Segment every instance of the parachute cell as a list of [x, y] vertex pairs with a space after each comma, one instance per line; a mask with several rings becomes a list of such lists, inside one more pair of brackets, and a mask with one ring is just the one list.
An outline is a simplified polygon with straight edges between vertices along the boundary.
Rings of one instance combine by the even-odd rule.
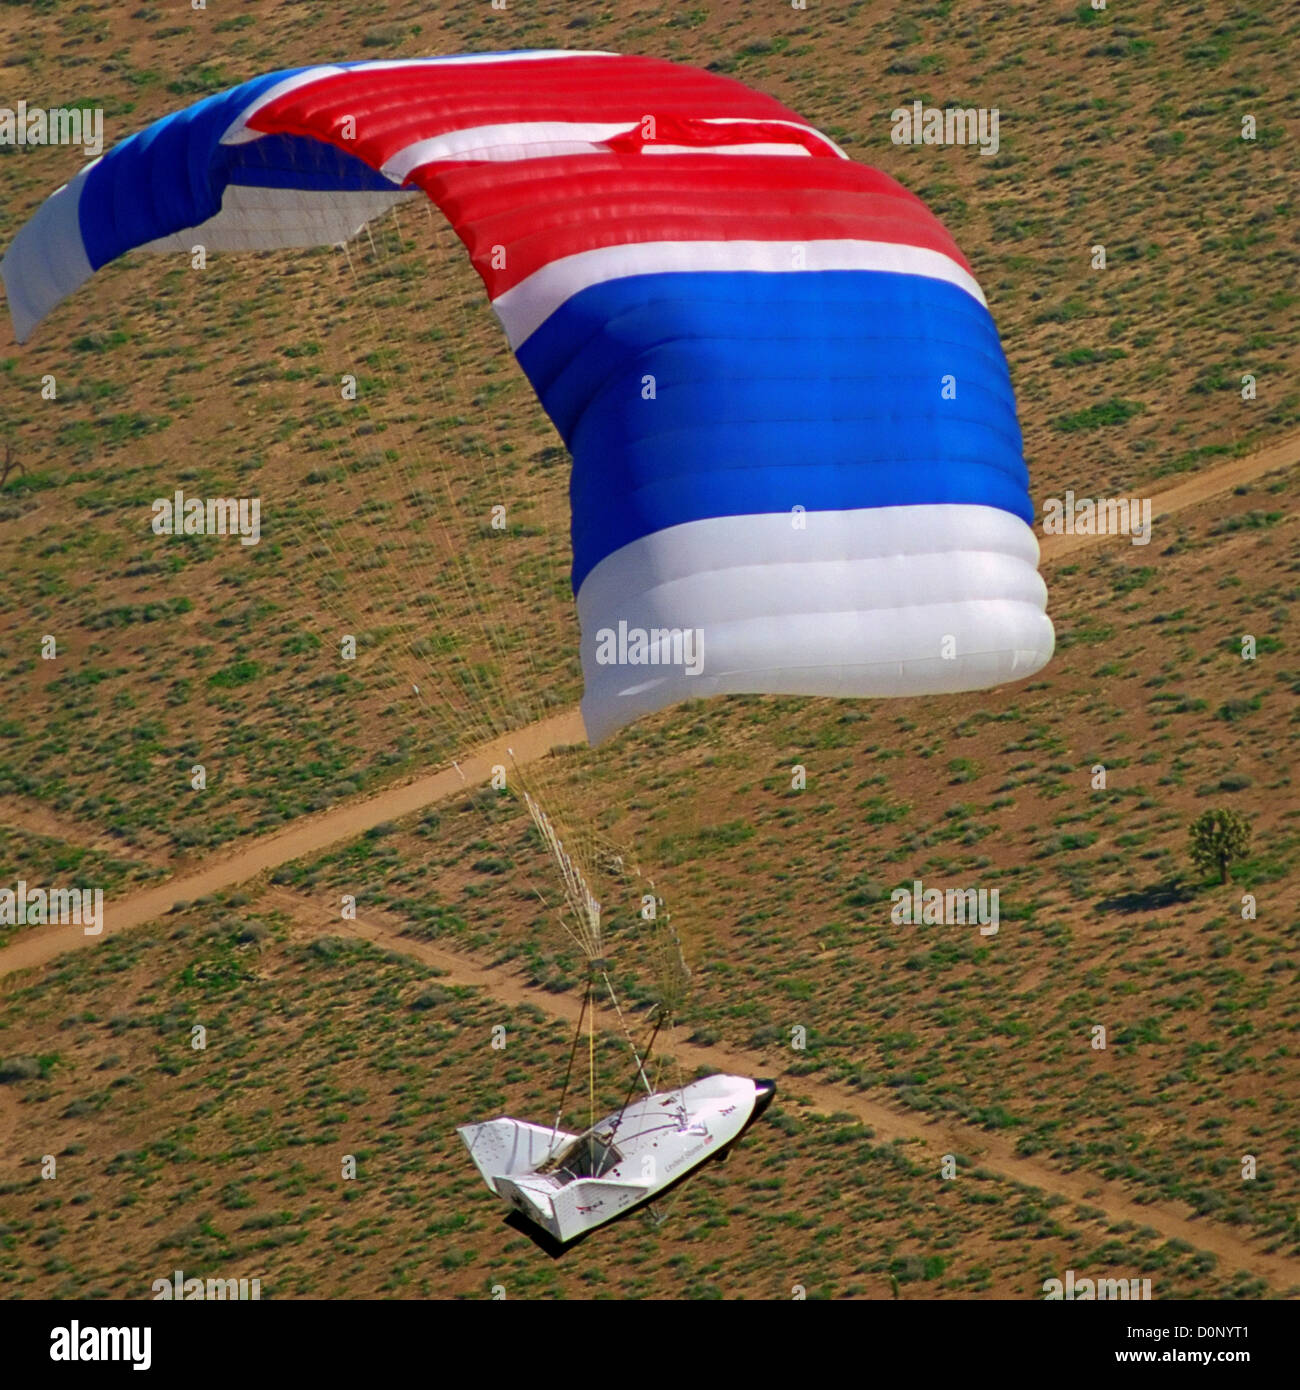
[[255, 249], [336, 244], [393, 203], [422, 191], [444, 212], [471, 255], [523, 369], [572, 454], [573, 581], [581, 629], [585, 724], [593, 741], [682, 698], [740, 692], [854, 696], [906, 695], [979, 689], [1032, 674], [1049, 660], [1053, 644], [1011, 383], [995, 326], [968, 264], [936, 217], [888, 176], [854, 162], [794, 112], [730, 79], [660, 60], [591, 53], [541, 52], [337, 65], [273, 73], [165, 118], [112, 150], [45, 202], [0, 263], [19, 339], [97, 269], [128, 250]]

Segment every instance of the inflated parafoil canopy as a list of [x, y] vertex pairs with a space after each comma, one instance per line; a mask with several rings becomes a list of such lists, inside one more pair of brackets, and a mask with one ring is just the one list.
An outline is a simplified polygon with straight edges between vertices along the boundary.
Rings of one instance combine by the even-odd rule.
[[665, 61], [600, 53], [527, 52], [324, 66], [272, 73], [167, 117], [117, 146], [49, 199], [17, 236], [0, 266], [19, 340], [97, 269], [131, 249], [221, 251], [336, 244], [397, 200], [424, 190], [465, 242], [520, 363], [572, 454], [573, 584], [580, 616], [587, 730], [593, 741], [680, 699], [732, 692], [882, 697], [979, 689], [1034, 673], [1054, 649], [1012, 390], [995, 326], [968, 264], [936, 217], [887, 175], [856, 163], [791, 110], [733, 80]]

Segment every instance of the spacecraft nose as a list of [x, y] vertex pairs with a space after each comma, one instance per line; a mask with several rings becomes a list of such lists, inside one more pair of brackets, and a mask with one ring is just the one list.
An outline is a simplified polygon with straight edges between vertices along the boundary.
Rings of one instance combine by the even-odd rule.
[[755, 1119], [762, 1114], [770, 1104], [776, 1093], [776, 1082], [770, 1079], [755, 1079], [754, 1084], [756, 1093], [753, 1114]]

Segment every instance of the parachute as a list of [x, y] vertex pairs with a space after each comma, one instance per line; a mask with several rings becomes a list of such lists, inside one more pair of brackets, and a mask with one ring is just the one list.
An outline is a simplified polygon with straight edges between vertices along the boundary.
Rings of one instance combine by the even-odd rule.
[[1013, 392], [994, 323], [968, 263], [936, 217], [890, 177], [857, 163], [793, 111], [731, 79], [663, 60], [593, 52], [543, 51], [328, 65], [271, 73], [162, 119], [90, 164], [39, 208], [0, 263], [18, 340], [99, 269], [129, 251], [258, 250], [343, 243], [395, 204], [425, 193], [464, 243], [523, 370], [571, 454], [572, 585], [579, 619], [585, 729], [593, 744], [679, 700], [732, 693], [862, 697], [920, 695], [987, 688], [1038, 671], [1054, 649]]
[[[401, 413], [424, 421], [438, 458], [420, 459], [418, 438], [376, 444], [379, 427], [357, 401], [354, 449], [334, 438], [343, 413], [304, 393], [331, 378], [300, 371], [302, 413], [322, 431], [261, 473], [259, 486], [286, 486], [267, 523], [303, 548], [285, 575], [306, 571], [332, 645], [349, 632], [366, 654], [403, 662], [388, 684], [407, 748], [410, 705], [433, 714], [438, 756], [457, 757], [498, 737], [491, 791], [468, 798], [491, 824], [505, 814], [500, 793], [516, 793], [559, 885], [538, 893], [586, 964], [586, 991], [554, 1125], [521, 1130], [555, 1144], [585, 1022], [589, 1124], [596, 1124], [596, 1010], [608, 998], [642, 1086], [660, 1103], [645, 1063], [661, 1028], [672, 1026], [690, 979], [681, 936], [658, 886], [612, 831], [645, 768], [628, 751], [615, 783], [556, 710], [582, 682], [581, 723], [592, 746], [681, 701], [730, 694], [850, 697], [915, 696], [986, 688], [1037, 672], [1054, 649], [1012, 387], [994, 323], [968, 263], [934, 215], [890, 177], [855, 162], [795, 112], [732, 79], [663, 60], [592, 52], [546, 51], [324, 65], [271, 73], [163, 118], [110, 150], [40, 205], [0, 262], [18, 340], [99, 270], [129, 252], [250, 252], [343, 246], [352, 305], [394, 270], [403, 295], [379, 291], [370, 306], [378, 353], [349, 340], [345, 373], [425, 352], [425, 373], [401, 381]], [[446, 267], [417, 279], [406, 259], [419, 206], [441, 212], [481, 280], [519, 366], [571, 455], [567, 505], [546, 462], [519, 469], [520, 411], [497, 411], [495, 447], [464, 436], [465, 422], [504, 382], [474, 377], [446, 337]], [[504, 548], [485, 538], [483, 475], [496, 495], [514, 497], [529, 520]], [[412, 333], [392, 305], [421, 284], [432, 326]], [[619, 1003], [619, 989], [652, 1006], [644, 1044]], [[672, 864], [672, 838], [655, 803], [637, 829], [664, 834], [659, 857]], [[294, 358], [328, 325], [296, 318]], [[353, 266], [349, 243], [367, 236], [378, 272]], [[568, 961], [548, 959], [550, 987], [569, 987]], [[689, 817], [691, 792], [683, 786], [671, 798], [676, 816]], [[622, 942], [634, 943], [635, 969], [615, 960]], [[567, 587], [549, 567], [570, 565]]]

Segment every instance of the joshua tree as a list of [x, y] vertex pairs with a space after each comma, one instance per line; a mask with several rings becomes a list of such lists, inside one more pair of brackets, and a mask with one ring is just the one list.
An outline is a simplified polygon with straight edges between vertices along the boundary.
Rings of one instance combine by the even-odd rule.
[[1194, 864], [1204, 873], [1218, 871], [1220, 883], [1227, 884], [1229, 864], [1234, 860], [1244, 857], [1248, 852], [1251, 830], [1249, 822], [1234, 810], [1211, 810], [1205, 812], [1192, 823], [1189, 834], [1189, 852]]

